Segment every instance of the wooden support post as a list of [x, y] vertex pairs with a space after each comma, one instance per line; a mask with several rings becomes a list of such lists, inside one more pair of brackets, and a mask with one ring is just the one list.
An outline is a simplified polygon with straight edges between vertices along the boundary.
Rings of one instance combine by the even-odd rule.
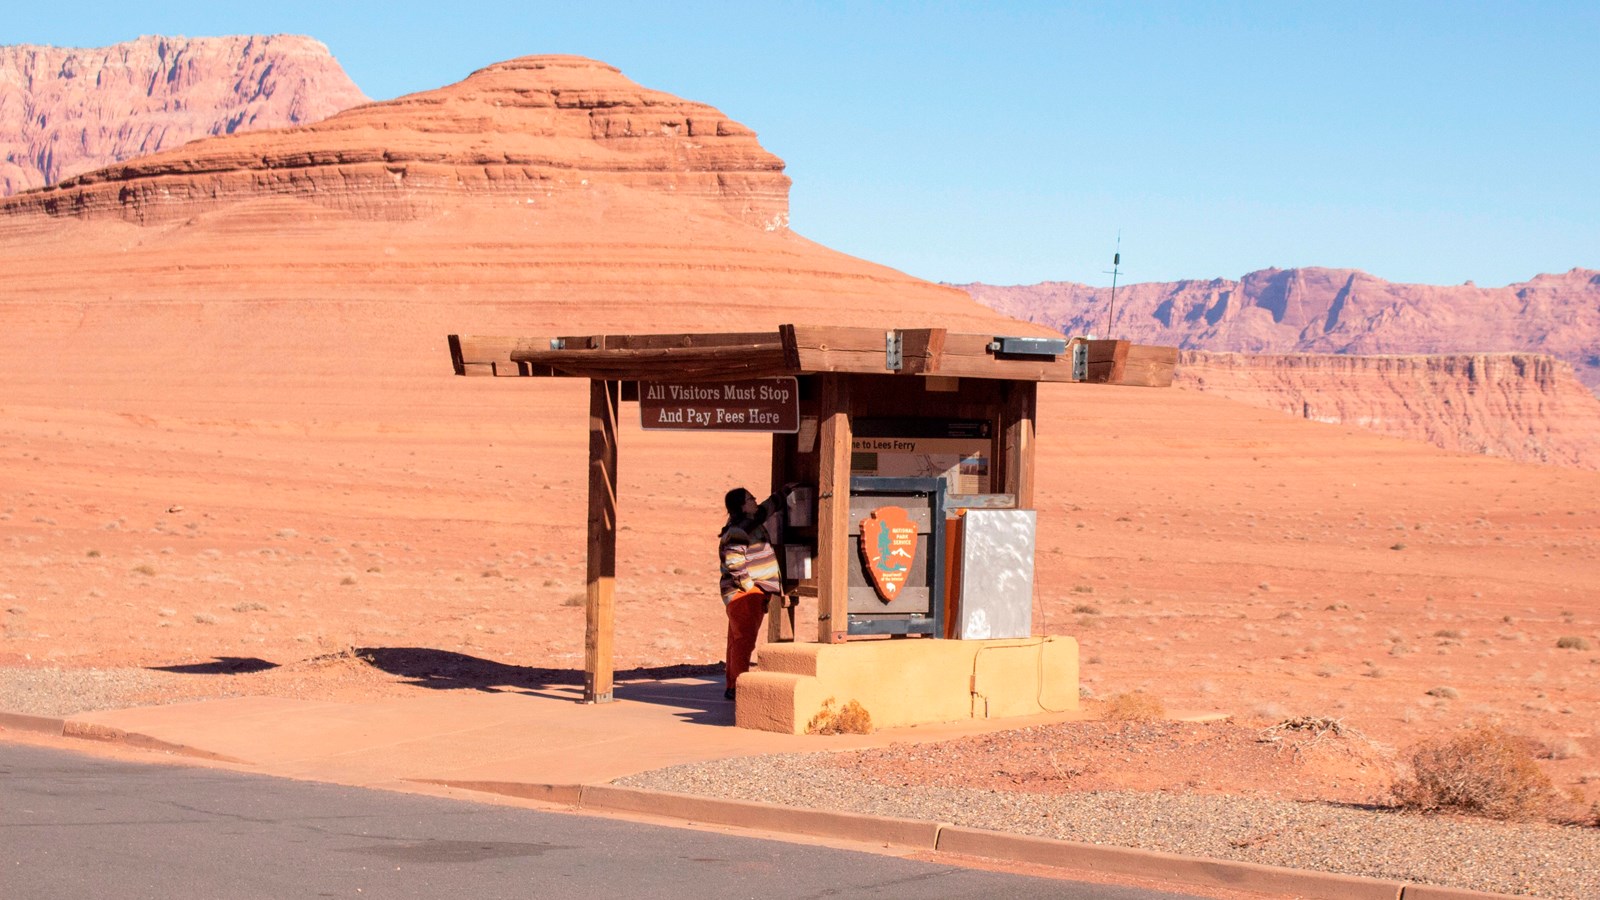
[[[790, 472], [792, 459], [790, 453], [796, 439], [791, 434], [773, 433], [772, 438], [770, 492], [776, 494], [782, 490], [785, 484], [795, 480]], [[767, 639], [769, 643], [794, 642], [794, 607], [787, 596], [781, 595], [768, 603]], [[791, 531], [785, 516], [785, 531]], [[793, 573], [785, 571], [785, 577], [792, 577]], [[785, 535], [785, 542], [792, 539]]]
[[605, 703], [612, 701], [613, 681], [614, 585], [616, 568], [618, 427], [619, 383], [615, 381], [590, 380], [587, 574], [584, 703]]
[[[1006, 384], [1002, 413], [1004, 452], [1004, 492], [1015, 494], [1017, 509], [1035, 509], [1035, 424], [1037, 405], [1037, 383], [1030, 381], [1011, 381]], [[1033, 581], [1033, 596], [1031, 601], [1033, 621], [1042, 627], [1043, 619], [1038, 603], [1038, 580]]]
[[1015, 495], [1018, 509], [1034, 509], [1035, 422], [1037, 402], [1037, 384], [1030, 381], [1011, 381], [1006, 383], [1005, 400], [1002, 416], [1004, 451], [1004, 483], [1003, 492]]
[[825, 372], [821, 377], [821, 398], [818, 449], [820, 456], [817, 528], [818, 642], [837, 643], [848, 639], [848, 567], [851, 563], [848, 533], [852, 433], [849, 376]]

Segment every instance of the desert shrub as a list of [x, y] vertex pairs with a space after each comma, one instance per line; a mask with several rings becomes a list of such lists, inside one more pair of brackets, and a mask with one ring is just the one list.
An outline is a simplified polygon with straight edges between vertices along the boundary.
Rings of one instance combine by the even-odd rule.
[[587, 592], [577, 592], [568, 595], [563, 601], [563, 606], [572, 607], [584, 606], [587, 602]]
[[1100, 607], [1092, 604], [1078, 604], [1073, 608], [1073, 612], [1077, 614], [1092, 615], [1099, 615], [1102, 611]]
[[1564, 636], [1558, 639], [1556, 646], [1561, 649], [1590, 650], [1590, 645], [1586, 639], [1580, 636]]
[[823, 701], [820, 711], [807, 723], [806, 734], [832, 735], [837, 734], [869, 734], [873, 730], [870, 715], [866, 709], [853, 699], [839, 707], [835, 707], [835, 698], [830, 697]]
[[1425, 692], [1427, 695], [1449, 700], [1458, 699], [1460, 694], [1455, 688], [1447, 686], [1441, 686], [1430, 689]]
[[1390, 790], [1400, 807], [1425, 812], [1448, 811], [1474, 814], [1499, 819], [1527, 819], [1548, 811], [1556, 795], [1549, 777], [1538, 767], [1528, 741], [1495, 726], [1482, 726], [1458, 733], [1455, 737], [1421, 743], [1411, 755], [1412, 777], [1399, 779]]
[[1114, 695], [1107, 700], [1103, 712], [1103, 717], [1110, 721], [1146, 721], [1162, 718], [1165, 714], [1164, 705], [1160, 699], [1141, 691], [1133, 691]]
[[148, 577], [156, 574], [154, 567], [147, 564], [141, 564], [141, 565], [134, 567], [132, 571], [138, 574], [144, 575]]

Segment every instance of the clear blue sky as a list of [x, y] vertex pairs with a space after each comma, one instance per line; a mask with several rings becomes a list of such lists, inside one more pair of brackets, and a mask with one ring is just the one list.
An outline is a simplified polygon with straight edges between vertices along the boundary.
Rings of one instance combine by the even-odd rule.
[[602, 59], [643, 85], [715, 106], [758, 131], [763, 145], [789, 163], [793, 230], [831, 247], [935, 280], [1011, 284], [1060, 279], [1106, 285], [1117, 232], [1122, 231], [1123, 282], [1228, 277], [1271, 266], [1352, 266], [1395, 281], [1496, 286], [1574, 267], [1600, 268], [1600, 2], [1510, 2], [746, 3], [582, 2], [345, 3], [324, 2], [23, 4], [0, 19], [0, 42], [98, 47], [143, 35], [306, 34], [325, 42], [363, 91], [378, 100], [452, 83], [490, 63], [526, 54], [571, 53]]

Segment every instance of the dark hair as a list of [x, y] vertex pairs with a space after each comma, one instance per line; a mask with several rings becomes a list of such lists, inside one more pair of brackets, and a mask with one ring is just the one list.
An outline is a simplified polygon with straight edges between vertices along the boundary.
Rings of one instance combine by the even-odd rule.
[[727, 492], [725, 496], [725, 507], [729, 516], [742, 516], [746, 497], [754, 497], [745, 487], [737, 487]]

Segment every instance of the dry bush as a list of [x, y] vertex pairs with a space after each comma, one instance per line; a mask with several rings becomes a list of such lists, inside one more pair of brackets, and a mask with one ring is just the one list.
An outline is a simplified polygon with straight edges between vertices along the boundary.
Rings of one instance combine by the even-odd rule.
[[1115, 695], [1107, 700], [1103, 712], [1103, 718], [1109, 721], [1148, 721], [1164, 717], [1165, 713], [1164, 705], [1160, 699], [1138, 690]]
[[1549, 812], [1556, 797], [1550, 778], [1538, 767], [1528, 741], [1495, 726], [1482, 726], [1462, 732], [1448, 739], [1425, 742], [1415, 747], [1411, 759], [1413, 776], [1397, 781], [1390, 790], [1399, 806], [1423, 812], [1449, 811], [1474, 814], [1499, 819], [1528, 819]]
[[1587, 640], [1580, 636], [1564, 636], [1558, 639], [1556, 646], [1561, 649], [1589, 650], [1590, 646]]
[[871, 717], [867, 710], [853, 699], [835, 709], [835, 698], [830, 697], [823, 701], [820, 711], [807, 723], [806, 734], [832, 735], [837, 734], [869, 734], [872, 730]]

